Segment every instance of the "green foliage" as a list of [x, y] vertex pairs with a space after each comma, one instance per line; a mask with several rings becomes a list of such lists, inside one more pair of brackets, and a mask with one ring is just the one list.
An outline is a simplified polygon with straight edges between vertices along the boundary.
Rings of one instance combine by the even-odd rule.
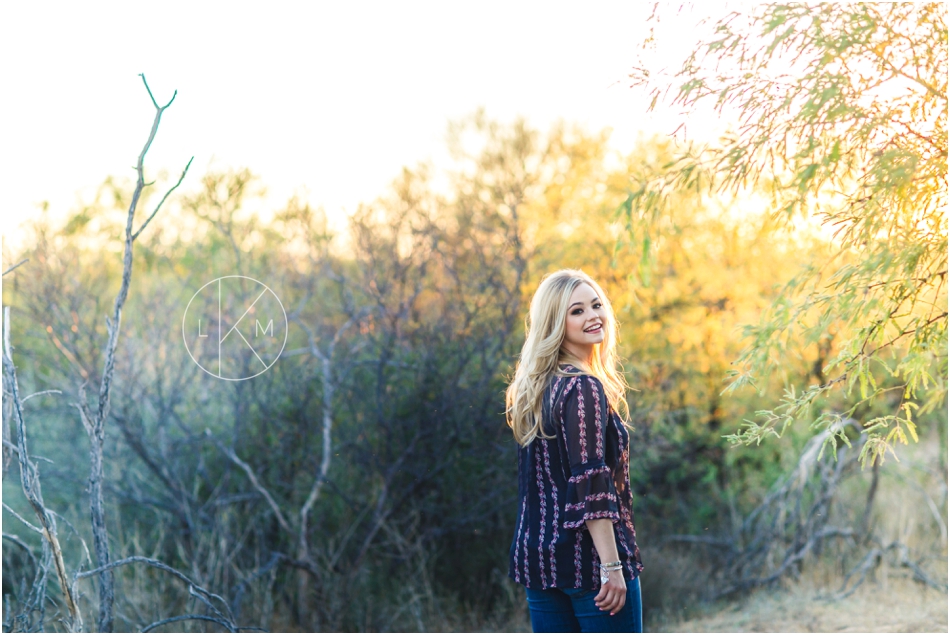
[[[779, 408], [759, 411], [759, 422], [750, 421], [728, 439], [736, 443], [757, 444], [770, 435], [780, 436], [794, 420], [809, 420], [813, 427], [840, 430], [840, 421], [862, 415], [871, 406], [889, 411], [862, 421], [871, 435], [863, 450], [861, 462], [881, 460], [894, 444], [917, 436], [911, 411], [927, 412], [946, 402], [947, 362], [947, 50], [946, 7], [939, 3], [762, 4], [744, 13], [735, 12], [715, 22], [712, 36], [698, 43], [681, 67], [666, 73], [637, 69], [634, 82], [651, 94], [654, 106], [669, 103], [694, 111], [706, 104], [737, 121], [735, 129], [707, 147], [689, 142], [675, 159], [634, 179], [623, 213], [627, 218], [634, 244], [660, 224], [677, 193], [696, 188], [742, 198], [753, 191], [767, 195], [772, 217], [791, 229], [803, 218], [833, 234], [836, 250], [829, 258], [809, 264], [790, 280], [758, 323], [745, 329], [750, 345], [739, 355], [728, 391], [759, 383], [761, 377], [782, 368], [789, 345], [826, 342], [831, 354], [821, 369], [819, 382], [799, 390], [790, 385]], [[847, 439], [840, 433], [830, 436], [829, 443]]]

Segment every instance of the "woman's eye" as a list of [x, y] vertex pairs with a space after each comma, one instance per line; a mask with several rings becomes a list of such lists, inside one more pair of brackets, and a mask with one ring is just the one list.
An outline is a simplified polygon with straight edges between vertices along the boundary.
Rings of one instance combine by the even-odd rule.
[[584, 311], [581, 309], [575, 309], [572, 314], [574, 315], [578, 315], [582, 313]]
[[595, 303], [593, 306], [593, 308], [601, 308], [602, 305], [599, 303]]

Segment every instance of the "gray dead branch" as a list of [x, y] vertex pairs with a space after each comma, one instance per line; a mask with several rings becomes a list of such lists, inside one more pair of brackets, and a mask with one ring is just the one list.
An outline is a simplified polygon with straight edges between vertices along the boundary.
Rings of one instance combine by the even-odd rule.
[[12, 345], [10, 339], [10, 307], [4, 307], [4, 334], [2, 360], [4, 373], [4, 390], [10, 395], [11, 409], [17, 437], [16, 452], [19, 462], [21, 487], [40, 524], [38, 528], [15, 514], [24, 524], [43, 538], [43, 566], [38, 568], [32, 592], [21, 606], [15, 622], [24, 625], [30, 622], [29, 615], [39, 612], [39, 630], [43, 629], [46, 600], [46, 579], [49, 563], [53, 564], [68, 613], [64, 626], [71, 632], [81, 631], [83, 624], [76, 598], [76, 589], [69, 581], [58, 536], [55, 517], [46, 507], [43, 498], [38, 466], [30, 459], [25, 419], [23, 415], [23, 402], [20, 398], [15, 366], [12, 360]]
[[[834, 428], [820, 433], [807, 442], [794, 468], [776, 484], [762, 502], [744, 520], [734, 536], [670, 535], [664, 541], [704, 546], [724, 564], [717, 570], [723, 581], [713, 599], [771, 584], [789, 576], [797, 576], [806, 558], [819, 555], [830, 541], [842, 543], [844, 548], [840, 553], [853, 554], [867, 546], [871, 547], [847, 575], [839, 592], [825, 599], [842, 599], [853, 594], [885, 557], [894, 557], [896, 565], [910, 570], [915, 580], [937, 590], [947, 591], [947, 584], [928, 575], [921, 565], [922, 559], [914, 560], [906, 544], [898, 540], [885, 543], [872, 533], [871, 516], [879, 481], [880, 465], [874, 465], [863, 512], [857, 518], [837, 518], [833, 506], [842, 484], [847, 478], [860, 473], [860, 453], [867, 436], [858, 422], [847, 418]], [[913, 487], [923, 495], [940, 531], [941, 538], [945, 540], [946, 526], [931, 498], [918, 484]], [[833, 435], [852, 430], [854, 439], [850, 444], [833, 448], [828, 446]]]
[[102, 570], [99, 576], [99, 611], [97, 624], [99, 632], [112, 632], [114, 624], [114, 580], [112, 570], [103, 566], [111, 561], [103, 498], [104, 467], [103, 462], [103, 446], [105, 438], [105, 424], [108, 417], [122, 312], [131, 286], [134, 241], [156, 215], [170, 194], [181, 184], [191, 164], [191, 159], [184, 169], [177, 183], [166, 192], [152, 213], [141, 225], [137, 231], [133, 231], [135, 217], [142, 192], [146, 186], [144, 174], [144, 160], [155, 138], [163, 113], [174, 101], [177, 91], [165, 106], [159, 106], [152, 94], [143, 73], [142, 80], [155, 108], [155, 114], [149, 135], [138, 158], [136, 167], [137, 177], [136, 185], [132, 195], [126, 222], [122, 279], [120, 289], [115, 299], [111, 319], [107, 318], [107, 342], [104, 353], [105, 361], [98, 392], [98, 399], [94, 408], [90, 408], [86, 396], [85, 387], [88, 379], [78, 387], [79, 399], [72, 404], [79, 412], [82, 423], [90, 441], [90, 477], [89, 481], [91, 522], [97, 561]]
[[[90, 500], [91, 524], [98, 567], [89, 571], [78, 571], [71, 575], [67, 571], [56, 523], [58, 515], [46, 507], [42, 493], [39, 468], [29, 452], [27, 426], [22, 405], [32, 397], [61, 391], [48, 390], [21, 397], [18, 386], [10, 333], [10, 307], [4, 307], [4, 324], [2, 357], [4, 402], [3, 425], [3, 472], [5, 476], [14, 455], [18, 458], [21, 487], [39, 522], [36, 526], [4, 503], [3, 507], [27, 528], [41, 536], [41, 554], [38, 558], [32, 548], [16, 534], [4, 533], [3, 539], [20, 548], [33, 564], [34, 580], [28, 592], [22, 584], [14, 610], [9, 594], [4, 599], [3, 631], [47, 631], [44, 621], [47, 604], [59, 604], [47, 591], [48, 574], [53, 570], [59, 583], [65, 612], [59, 620], [68, 632], [81, 632], [84, 625], [78, 602], [78, 581], [97, 576], [99, 593], [97, 629], [101, 632], [112, 632], [114, 625], [114, 568], [139, 562], [164, 571], [187, 583], [189, 594], [209, 611], [208, 615], [187, 615], [162, 619], [143, 627], [148, 631], [165, 624], [189, 619], [216, 622], [232, 632], [261, 629], [237, 624], [227, 601], [197, 584], [180, 571], [151, 558], [135, 556], [112, 562], [109, 555], [109, 544], [103, 498], [104, 476], [103, 445], [105, 438], [122, 312], [131, 286], [133, 243], [157, 214], [169, 196], [182, 182], [190, 166], [190, 160], [178, 180], [163, 196], [150, 215], [133, 231], [136, 212], [142, 192], [147, 185], [144, 178], [144, 160], [157, 132], [162, 115], [174, 100], [174, 96], [162, 107], [155, 101], [144, 75], [140, 75], [155, 108], [155, 114], [148, 138], [138, 158], [136, 169], [138, 178], [127, 215], [121, 287], [114, 303], [112, 317], [106, 319], [108, 336], [104, 354], [105, 361], [95, 405], [89, 406], [85, 390], [88, 378], [78, 388], [78, 401], [71, 404], [78, 410], [82, 424], [90, 439]], [[83, 539], [72, 525], [63, 519], [80, 540], [85, 558], [79, 567], [92, 557]], [[6, 270], [4, 276], [23, 264], [25, 260]], [[16, 444], [12, 441], [11, 420], [16, 433]]]

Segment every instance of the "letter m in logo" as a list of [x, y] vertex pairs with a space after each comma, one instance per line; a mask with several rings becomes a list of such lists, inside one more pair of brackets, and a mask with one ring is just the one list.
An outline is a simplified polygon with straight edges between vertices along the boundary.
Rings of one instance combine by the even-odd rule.
[[259, 321], [255, 319], [255, 337], [257, 337], [259, 330], [263, 332], [266, 336], [268, 329], [272, 338], [274, 336], [273, 329], [273, 319], [271, 319], [266, 327], [262, 327]]

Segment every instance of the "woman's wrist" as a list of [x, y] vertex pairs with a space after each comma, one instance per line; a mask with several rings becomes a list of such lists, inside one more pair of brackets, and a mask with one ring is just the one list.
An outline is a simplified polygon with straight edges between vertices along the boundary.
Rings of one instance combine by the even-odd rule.
[[612, 579], [616, 583], [623, 578], [622, 564], [619, 560], [613, 562], [603, 563], [599, 565], [601, 581], [601, 584], [605, 584]]
[[601, 586], [611, 583], [616, 586], [623, 587], [627, 586], [624, 578], [622, 569], [616, 569], [608, 572], [601, 571]]

